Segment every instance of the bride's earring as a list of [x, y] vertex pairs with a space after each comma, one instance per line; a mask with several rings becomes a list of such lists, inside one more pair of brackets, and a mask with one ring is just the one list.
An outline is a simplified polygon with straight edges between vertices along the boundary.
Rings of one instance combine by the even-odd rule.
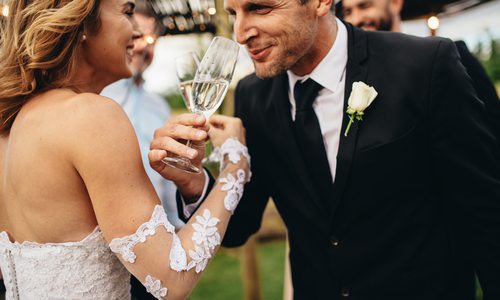
[[87, 37], [86, 34], [82, 34], [81, 39], [82, 42], [86, 41]]

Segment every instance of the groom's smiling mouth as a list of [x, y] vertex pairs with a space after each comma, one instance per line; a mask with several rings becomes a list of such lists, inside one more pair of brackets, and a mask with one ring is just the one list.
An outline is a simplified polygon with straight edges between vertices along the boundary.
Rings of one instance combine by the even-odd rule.
[[248, 49], [249, 52], [252, 59], [252, 60], [257, 61], [263, 61], [270, 53], [272, 49], [272, 46], [268, 46], [266, 47], [260, 48]]

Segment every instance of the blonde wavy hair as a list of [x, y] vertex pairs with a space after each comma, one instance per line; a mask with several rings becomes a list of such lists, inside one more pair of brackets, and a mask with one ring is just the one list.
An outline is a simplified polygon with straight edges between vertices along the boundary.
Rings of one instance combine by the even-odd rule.
[[29, 98], [35, 94], [55, 88], [68, 87], [70, 78], [75, 70], [77, 59], [77, 54], [81, 45], [83, 29], [90, 33], [96, 33], [99, 29], [99, 6], [100, 0], [10, 0], [9, 16], [2, 19], [0, 25], [0, 135], [8, 134], [13, 123], [19, 111]]

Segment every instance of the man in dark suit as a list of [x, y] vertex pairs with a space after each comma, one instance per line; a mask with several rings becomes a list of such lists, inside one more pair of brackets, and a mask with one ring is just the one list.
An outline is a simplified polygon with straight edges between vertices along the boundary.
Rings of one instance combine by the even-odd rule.
[[[355, 26], [361, 27], [366, 30], [375, 30], [401, 32], [401, 19], [400, 14], [404, 4], [404, 0], [342, 0], [337, 6], [337, 15]], [[498, 97], [496, 89], [478, 60], [472, 55], [466, 45], [463, 41], [455, 41], [462, 63], [471, 79], [478, 96], [484, 103], [488, 112], [488, 119], [497, 138], [500, 138], [500, 101]]]
[[[483, 287], [486, 299], [500, 299], [500, 167], [496, 159], [497, 143], [485, 121], [486, 111], [461, 63], [455, 46], [450, 40], [439, 38], [425, 39], [396, 33], [366, 32], [337, 20], [331, 10], [332, 0], [226, 0], [225, 8], [233, 17], [237, 41], [247, 47], [257, 72], [240, 81], [235, 94], [235, 112], [247, 129], [247, 144], [252, 160], [252, 178], [231, 221], [223, 243], [226, 247], [241, 245], [259, 229], [266, 202], [272, 197], [288, 229], [290, 245], [290, 257], [295, 299], [418, 300], [470, 300], [475, 271]], [[196, 138], [195, 130], [173, 120], [167, 129], [158, 129], [152, 149], [170, 151], [184, 155], [186, 150], [171, 138]], [[151, 166], [178, 183], [180, 193], [194, 200], [203, 193], [203, 175], [194, 176], [196, 184], [188, 180], [189, 176], [178, 173], [174, 179], [150, 154]], [[376, 89], [377, 96], [370, 105], [356, 105], [374, 95], [364, 84]], [[349, 119], [348, 108], [356, 108], [359, 118]]]

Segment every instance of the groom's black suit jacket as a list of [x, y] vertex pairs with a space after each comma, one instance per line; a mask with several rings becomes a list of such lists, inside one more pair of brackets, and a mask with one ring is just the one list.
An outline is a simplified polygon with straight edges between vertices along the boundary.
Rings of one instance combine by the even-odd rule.
[[[348, 61], [346, 73], [345, 98], [346, 103], [354, 81], [362, 81], [376, 89], [379, 95], [366, 111], [362, 122], [355, 122], [347, 137], [341, 135], [333, 193], [321, 196], [314, 188], [305, 165], [315, 157], [302, 158], [294, 139], [288, 94], [287, 74], [263, 81], [253, 74], [239, 82], [236, 92], [236, 115], [242, 119], [247, 131], [247, 142], [252, 159], [253, 176], [231, 221], [224, 242], [227, 247], [240, 245], [259, 229], [263, 211], [269, 197], [273, 198], [288, 229], [290, 245], [290, 255], [295, 299], [416, 300], [451, 299], [455, 300], [472, 299], [474, 272], [478, 274], [487, 299], [500, 299], [500, 173], [497, 158], [497, 142], [485, 123], [486, 113], [484, 106], [478, 99], [452, 42], [441, 38], [419, 38], [395, 33], [365, 32], [348, 24]], [[348, 119], [344, 113], [342, 128], [344, 133]]]

